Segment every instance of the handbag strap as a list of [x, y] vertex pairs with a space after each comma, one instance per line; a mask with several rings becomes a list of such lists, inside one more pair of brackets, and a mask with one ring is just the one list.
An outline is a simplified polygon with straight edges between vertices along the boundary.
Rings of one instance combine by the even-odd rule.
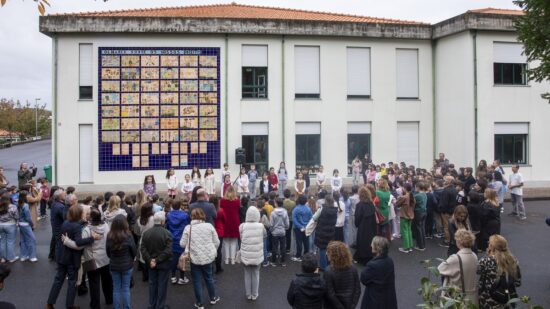
[[460, 256], [461, 255], [457, 253], [458, 261], [459, 259], [460, 275], [462, 288], [462, 292], [464, 293], [466, 292], [465, 289], [464, 277], [463, 266], [462, 260]]
[[189, 255], [189, 259], [191, 259], [191, 249], [190, 251], [191, 247], [190, 249], [191, 245], [191, 239], [192, 229], [192, 225], [190, 222], [190, 227], [189, 236], [188, 243]]

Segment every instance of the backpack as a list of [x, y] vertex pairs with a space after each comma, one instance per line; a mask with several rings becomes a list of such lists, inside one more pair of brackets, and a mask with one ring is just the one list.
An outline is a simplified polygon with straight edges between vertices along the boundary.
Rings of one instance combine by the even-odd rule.
[[497, 302], [501, 304], [506, 304], [510, 300], [518, 297], [516, 290], [516, 280], [510, 277], [509, 277], [507, 273], [502, 273], [500, 277], [494, 284], [490, 292], [491, 298]]

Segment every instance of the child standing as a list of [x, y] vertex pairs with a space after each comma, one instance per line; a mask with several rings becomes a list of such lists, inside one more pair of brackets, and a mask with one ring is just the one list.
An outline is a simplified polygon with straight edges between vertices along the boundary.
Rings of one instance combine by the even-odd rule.
[[300, 171], [297, 176], [297, 178], [295, 182], [295, 189], [297, 196], [301, 195], [305, 193], [305, 180], [303, 179], [303, 175]]
[[338, 169], [334, 169], [333, 174], [333, 176], [331, 180], [331, 186], [332, 192], [340, 192], [340, 190], [342, 186], [342, 179], [339, 175], [339, 173]]
[[249, 193], [249, 180], [245, 167], [241, 168], [237, 183], [238, 184], [237, 191], [241, 196], [244, 195], [248, 195]]
[[192, 170], [191, 177], [194, 187], [199, 186], [201, 185], [202, 181], [202, 179], [200, 171], [198, 167], [196, 166], [194, 166]]
[[221, 180], [222, 184], [223, 184], [225, 180], [225, 176], [228, 175], [229, 175], [229, 179], [230, 177], [230, 173], [228, 163], [224, 163], [223, 168], [224, 168], [221, 173]]
[[178, 262], [180, 257], [183, 252], [183, 248], [180, 246], [180, 242], [184, 229], [190, 222], [190, 218], [188, 214], [181, 209], [183, 204], [187, 204], [188, 200], [184, 197], [183, 199], [174, 201], [172, 205], [172, 211], [168, 212], [167, 215], [166, 227], [172, 235], [172, 252], [171, 277], [172, 284], [177, 284], [181, 285], [189, 283], [189, 279], [185, 275], [184, 271], [180, 271], [179, 280], [176, 275]]
[[280, 198], [276, 198], [276, 208], [272, 211], [270, 219], [270, 230], [272, 237], [272, 260], [271, 265], [276, 266], [278, 265], [284, 267], [286, 266], [285, 262], [286, 246], [286, 234], [289, 227], [289, 219], [287, 210], [283, 206], [284, 200]]
[[177, 194], [178, 179], [177, 178], [175, 174], [175, 169], [171, 168], [167, 170], [166, 178], [167, 182], [168, 191], [167, 193], [170, 198], [175, 199]]
[[402, 186], [403, 195], [399, 197], [396, 203], [396, 207], [400, 208], [400, 231], [403, 241], [403, 246], [398, 250], [404, 253], [409, 253], [413, 251], [412, 235], [411, 224], [414, 217], [415, 200], [412, 194], [412, 186], [407, 183]]
[[278, 195], [281, 199], [282, 198], [284, 197], [283, 192], [286, 187], [288, 179], [288, 175], [285, 162], [281, 162], [277, 174], [279, 182], [278, 191]]
[[222, 192], [221, 196], [225, 196], [225, 194], [227, 190], [231, 185], [231, 181], [229, 173], [224, 176], [223, 182], [221, 188]]
[[215, 186], [215, 178], [212, 168], [208, 167], [205, 173], [204, 179], [205, 189], [206, 191], [209, 195], [214, 194]]
[[50, 189], [48, 185], [48, 181], [47, 178], [42, 178], [41, 181], [40, 191], [42, 195], [42, 197], [40, 203], [40, 217], [37, 219], [39, 220], [47, 218], [47, 211], [46, 211], [49, 198], [50, 198]]
[[317, 190], [320, 191], [324, 189], [326, 182], [326, 177], [324, 173], [324, 169], [323, 165], [320, 165], [319, 169], [316, 175], [316, 178]]
[[427, 182], [423, 181], [419, 181], [416, 186], [415, 203], [414, 213], [413, 228], [412, 226], [413, 237], [416, 242], [416, 246], [413, 248], [420, 251], [425, 251], [425, 229], [427, 213], [427, 200], [428, 198], [426, 192], [428, 190], [428, 186]]
[[23, 262], [29, 260], [34, 263], [37, 262], [36, 253], [36, 240], [33, 232], [34, 226], [29, 206], [26, 202], [28, 194], [28, 191], [20, 191], [19, 195], [18, 206], [19, 216], [20, 242], [20, 252], [21, 258], [19, 259]]
[[353, 160], [351, 165], [353, 177], [353, 185], [355, 186], [359, 185], [359, 182], [361, 178], [362, 164], [361, 159], [360, 161], [359, 156], [355, 156], [354, 160]]
[[250, 169], [248, 172], [248, 177], [249, 185], [248, 185], [250, 196], [253, 200], [256, 196], [256, 182], [258, 178], [258, 173], [255, 168], [255, 165], [253, 164], [250, 165]]
[[187, 175], [186, 173], [184, 181], [181, 188], [182, 193], [189, 199], [191, 199], [192, 192], [194, 188], [195, 184], [191, 181], [191, 177], [188, 173]]
[[273, 191], [278, 191], [279, 185], [279, 180], [277, 175], [273, 167], [270, 168], [270, 169], [268, 178], [270, 186], [270, 192]]
[[146, 194], [147, 196], [151, 196], [155, 194], [156, 194], [156, 183], [153, 175], [146, 175], [144, 181], [143, 190]]

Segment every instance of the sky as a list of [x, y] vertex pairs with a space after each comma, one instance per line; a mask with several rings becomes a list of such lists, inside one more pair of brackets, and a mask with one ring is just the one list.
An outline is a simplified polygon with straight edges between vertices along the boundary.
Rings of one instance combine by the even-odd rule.
[[[34, 1], [28, 0], [8, 0], [5, 6], [0, 8], [0, 98], [19, 100], [23, 102], [46, 104], [47, 108], [51, 107], [52, 40], [38, 31], [38, 20], [39, 14]], [[518, 9], [511, 0], [344, 0], [340, 1], [318, 0], [234, 0], [240, 4], [245, 4], [353, 14], [366, 16], [412, 20], [431, 23], [435, 23], [463, 13], [468, 10], [488, 7], [512, 9]], [[57, 13], [157, 7], [200, 5], [230, 3], [232, 0], [204, 0], [200, 1], [162, 0], [109, 0], [105, 2], [101, 0], [49, 0], [51, 6], [46, 13]]]

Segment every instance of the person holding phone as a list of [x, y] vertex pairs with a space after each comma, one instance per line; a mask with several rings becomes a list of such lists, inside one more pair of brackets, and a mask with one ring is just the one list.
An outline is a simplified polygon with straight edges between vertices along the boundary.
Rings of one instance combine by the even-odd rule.
[[37, 172], [37, 168], [34, 163], [33, 163], [31, 167], [29, 168], [27, 163], [23, 162], [20, 166], [20, 170], [18, 172], [18, 185], [20, 190], [22, 190], [25, 185], [34, 177], [35, 177]]

